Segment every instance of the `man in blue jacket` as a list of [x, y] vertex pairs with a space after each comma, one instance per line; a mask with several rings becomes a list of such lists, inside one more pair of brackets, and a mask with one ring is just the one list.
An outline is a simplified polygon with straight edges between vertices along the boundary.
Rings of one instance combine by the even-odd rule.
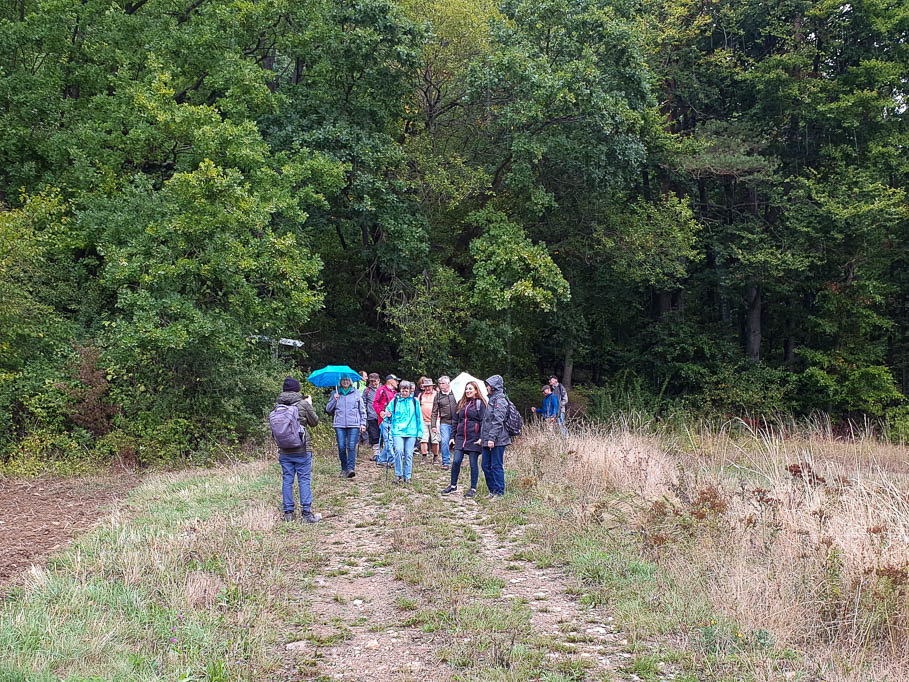
[[533, 412], [540, 415], [541, 418], [548, 423], [554, 423], [558, 417], [559, 413], [559, 400], [553, 392], [551, 386], [547, 384], [542, 387], [543, 397], [544, 395], [542, 409], [532, 408]]

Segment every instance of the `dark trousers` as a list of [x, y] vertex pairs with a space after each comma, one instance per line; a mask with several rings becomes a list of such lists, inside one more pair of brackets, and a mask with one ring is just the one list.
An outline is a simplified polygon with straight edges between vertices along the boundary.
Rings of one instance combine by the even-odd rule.
[[492, 448], [484, 447], [482, 453], [482, 467], [489, 492], [495, 494], [504, 495], [505, 491], [504, 456], [505, 446], [497, 446]]
[[282, 468], [282, 500], [284, 512], [293, 512], [295, 507], [294, 494], [294, 478], [298, 481], [301, 510], [305, 513], [310, 511], [312, 502], [311, 481], [312, 453], [304, 453], [282, 454], [278, 457]]
[[367, 426], [366, 434], [370, 445], [375, 445], [379, 443], [380, 439], [380, 432], [378, 419], [367, 419], [366, 427]]
[[451, 485], [456, 487], [459, 477], [460, 471], [465, 454], [469, 457], [470, 469], [470, 488], [476, 489], [478, 482], [479, 470], [478, 461], [480, 452], [466, 451], [457, 448], [453, 454], [453, 458], [451, 466]]

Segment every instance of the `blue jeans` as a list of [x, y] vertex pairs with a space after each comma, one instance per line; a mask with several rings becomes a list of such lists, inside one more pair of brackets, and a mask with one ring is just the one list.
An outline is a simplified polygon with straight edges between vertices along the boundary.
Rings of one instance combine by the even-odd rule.
[[469, 458], [470, 468], [471, 489], [476, 489], [478, 482], [479, 471], [478, 460], [480, 452], [466, 451], [457, 448], [454, 453], [451, 471], [451, 485], [456, 487], [465, 453]]
[[505, 446], [497, 446], [492, 448], [484, 447], [482, 453], [482, 467], [489, 492], [493, 494], [504, 495], [505, 491], [504, 456], [504, 452]]
[[359, 435], [359, 427], [335, 427], [336, 436], [338, 445], [339, 458], [342, 470], [353, 471], [355, 468]]
[[377, 457], [377, 462], [384, 464], [394, 462], [394, 441], [390, 434], [390, 424], [388, 420], [383, 420], [380, 430], [381, 438], [381, 449]]
[[406, 480], [410, 480], [412, 475], [412, 467], [414, 447], [417, 439], [413, 437], [394, 436], [395, 472], [396, 476], [402, 476]]
[[449, 442], [450, 441], [453, 427], [449, 424], [440, 424], [440, 448], [443, 466], [449, 466], [451, 462], [451, 454]]
[[298, 482], [301, 509], [305, 513], [310, 511], [312, 502], [311, 482], [312, 452], [305, 453], [282, 454], [278, 457], [282, 468], [282, 499], [284, 512], [293, 512], [295, 507], [293, 486], [295, 476]]
[[565, 417], [565, 412], [560, 412], [558, 418], [557, 422], [562, 433], [567, 436], [568, 432], [564, 425]]

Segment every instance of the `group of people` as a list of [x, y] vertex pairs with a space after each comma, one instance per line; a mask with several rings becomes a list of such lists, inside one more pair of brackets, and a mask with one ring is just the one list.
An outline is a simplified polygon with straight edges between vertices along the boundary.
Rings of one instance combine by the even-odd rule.
[[[512, 440], [505, 426], [509, 402], [505, 393], [503, 377], [492, 375], [484, 383], [485, 392], [476, 381], [467, 381], [460, 399], [455, 398], [448, 375], [439, 377], [437, 386], [430, 377], [421, 377], [417, 385], [390, 373], [380, 386], [380, 374], [362, 372], [358, 388], [350, 378], [342, 378], [326, 404], [325, 410], [333, 419], [341, 468], [339, 478], [355, 478], [358, 446], [361, 440], [368, 443], [372, 452], [370, 460], [380, 467], [394, 468], [396, 485], [406, 486], [412, 481], [414, 453], [419, 452], [426, 464], [431, 450], [433, 466], [441, 458], [442, 469], [450, 470], [450, 483], [440, 493], [447, 496], [457, 491], [461, 467], [466, 456], [470, 467], [470, 487], [463, 493], [466, 498], [476, 497], [480, 468], [483, 472], [491, 500], [505, 495], [504, 451]], [[293, 450], [278, 447], [283, 476], [282, 496], [285, 520], [292, 520], [295, 506], [293, 492], [294, 477], [298, 480], [303, 521], [312, 523], [319, 519], [312, 512], [311, 476], [312, 448], [306, 428], [319, 423], [310, 396], [302, 396], [300, 382], [287, 376], [276, 404], [297, 408], [301, 432], [301, 445]], [[563, 426], [567, 394], [555, 376], [544, 388], [544, 410], [536, 411], [543, 419]]]
[[567, 403], [567, 391], [554, 374], [549, 379], [548, 383], [542, 386], [543, 400], [542, 409], [532, 408], [533, 412], [538, 415], [546, 422], [552, 424], [557, 424], [563, 434], [568, 434], [564, 425]]

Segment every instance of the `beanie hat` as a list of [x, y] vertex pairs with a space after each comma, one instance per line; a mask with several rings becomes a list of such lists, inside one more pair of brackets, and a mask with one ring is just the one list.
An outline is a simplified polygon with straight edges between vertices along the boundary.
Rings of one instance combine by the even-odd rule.
[[301, 389], [301, 385], [299, 381], [290, 376], [287, 376], [283, 383], [282, 391], [287, 392], [299, 392]]

